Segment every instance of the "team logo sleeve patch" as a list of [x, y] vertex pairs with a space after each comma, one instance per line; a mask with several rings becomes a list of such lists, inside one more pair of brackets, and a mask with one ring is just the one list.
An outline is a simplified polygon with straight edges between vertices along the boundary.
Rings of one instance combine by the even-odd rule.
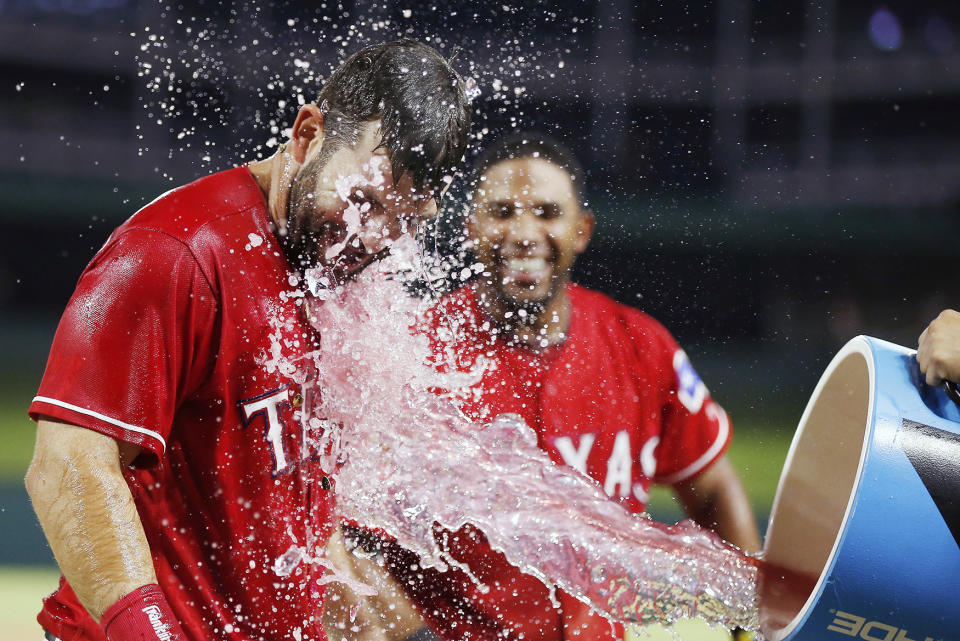
[[690, 362], [685, 352], [678, 348], [673, 357], [673, 365], [677, 380], [677, 397], [687, 410], [692, 414], [699, 412], [707, 395], [707, 389]]

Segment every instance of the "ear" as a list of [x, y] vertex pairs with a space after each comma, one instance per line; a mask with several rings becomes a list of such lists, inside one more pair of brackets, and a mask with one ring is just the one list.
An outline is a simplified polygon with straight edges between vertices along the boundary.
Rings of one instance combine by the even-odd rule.
[[324, 136], [324, 115], [316, 104], [306, 104], [300, 108], [291, 132], [291, 138], [287, 148], [298, 163], [303, 163], [312, 146], [322, 144]]
[[580, 209], [577, 225], [577, 231], [576, 250], [577, 254], [581, 254], [587, 247], [592, 236], [595, 226], [595, 218], [594, 213], [590, 210]]

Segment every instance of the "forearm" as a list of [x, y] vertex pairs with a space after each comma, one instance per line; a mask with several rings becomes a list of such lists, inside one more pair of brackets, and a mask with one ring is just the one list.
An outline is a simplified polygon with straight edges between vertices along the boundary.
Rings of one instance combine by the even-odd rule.
[[694, 481], [676, 487], [675, 490], [688, 516], [702, 526], [713, 530], [724, 539], [736, 545], [747, 552], [758, 552], [761, 547], [760, 537], [749, 501], [739, 477], [725, 456]]
[[699, 525], [713, 530], [725, 540], [731, 542], [747, 552], [759, 552], [761, 545], [755, 520], [742, 487], [725, 487], [708, 497], [700, 507], [697, 514], [691, 516]]
[[27, 489], [41, 525], [62, 572], [80, 601], [97, 621], [104, 611], [123, 596], [142, 586], [157, 582], [148, 543], [130, 491], [123, 477], [117, 443], [111, 439], [78, 427], [42, 421], [38, 424], [37, 446], [26, 479]]
[[340, 570], [355, 579], [377, 589], [377, 594], [369, 597], [360, 597], [354, 594], [349, 587], [335, 582], [328, 585], [328, 600], [324, 618], [325, 627], [331, 639], [361, 639], [367, 641], [405, 641], [411, 639], [418, 641], [428, 641], [439, 638], [430, 632], [423, 619], [416, 611], [411, 600], [390, 573], [373, 559], [359, 557], [348, 550], [340, 532], [333, 535], [327, 545], [327, 556]]

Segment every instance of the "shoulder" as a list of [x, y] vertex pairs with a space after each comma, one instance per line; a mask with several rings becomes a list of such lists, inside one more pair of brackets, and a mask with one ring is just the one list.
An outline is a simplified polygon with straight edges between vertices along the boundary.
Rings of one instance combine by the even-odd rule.
[[156, 230], [133, 227], [116, 231], [93, 259], [81, 275], [77, 291], [93, 292], [97, 299], [113, 298], [119, 291], [128, 296], [134, 294], [141, 299], [167, 296], [172, 286], [179, 291], [207, 292], [212, 290], [209, 278], [186, 243], [168, 234]]
[[639, 309], [620, 303], [603, 293], [577, 285], [571, 284], [568, 291], [576, 313], [584, 315], [591, 323], [601, 326], [614, 326], [627, 332], [635, 340], [660, 343], [668, 347], [676, 344], [675, 340], [667, 329], [657, 320]]
[[246, 167], [239, 167], [204, 177], [163, 194], [137, 212], [117, 230], [118, 235], [134, 229], [151, 230], [171, 237], [188, 245], [196, 241], [203, 231], [212, 225], [223, 225], [240, 214], [258, 208], [265, 208], [263, 197], [258, 185]]
[[164, 194], [140, 210], [114, 231], [101, 253], [108, 251], [112, 245], [122, 246], [128, 251], [141, 251], [150, 263], [170, 265], [171, 260], [195, 262], [212, 288], [218, 279], [217, 274], [227, 263], [249, 257], [244, 250], [270, 243], [273, 235], [262, 192], [247, 167], [240, 167], [205, 177]]

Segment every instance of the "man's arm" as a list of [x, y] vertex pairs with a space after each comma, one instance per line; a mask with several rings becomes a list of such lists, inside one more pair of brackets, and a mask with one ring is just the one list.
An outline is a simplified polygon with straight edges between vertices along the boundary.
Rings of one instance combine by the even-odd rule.
[[936, 385], [945, 380], [960, 382], [960, 312], [948, 309], [940, 313], [928, 326], [920, 336], [917, 353], [917, 359], [921, 370], [926, 376], [927, 384]]
[[37, 425], [37, 437], [34, 455], [25, 479], [26, 487], [43, 530], [62, 572], [80, 601], [97, 622], [109, 607], [138, 588], [157, 582], [148, 543], [130, 491], [122, 474], [123, 468], [138, 454], [136, 446], [118, 443], [115, 439], [88, 429], [41, 419]]
[[674, 485], [674, 489], [685, 510], [686, 514], [700, 525], [713, 530], [724, 539], [736, 545], [747, 552], [755, 553], [761, 549], [760, 537], [748, 499], [739, 477], [727, 458], [723, 456], [705, 471], [691, 480]]
[[326, 550], [326, 556], [340, 571], [350, 575], [353, 579], [374, 587], [377, 591], [376, 595], [365, 597], [358, 596], [346, 585], [336, 582], [328, 585], [324, 621], [324, 626], [331, 641], [403, 641], [407, 640], [432, 641], [440, 638], [431, 632], [398, 582], [372, 558], [360, 557], [348, 550], [342, 534], [338, 531], [329, 539]]

